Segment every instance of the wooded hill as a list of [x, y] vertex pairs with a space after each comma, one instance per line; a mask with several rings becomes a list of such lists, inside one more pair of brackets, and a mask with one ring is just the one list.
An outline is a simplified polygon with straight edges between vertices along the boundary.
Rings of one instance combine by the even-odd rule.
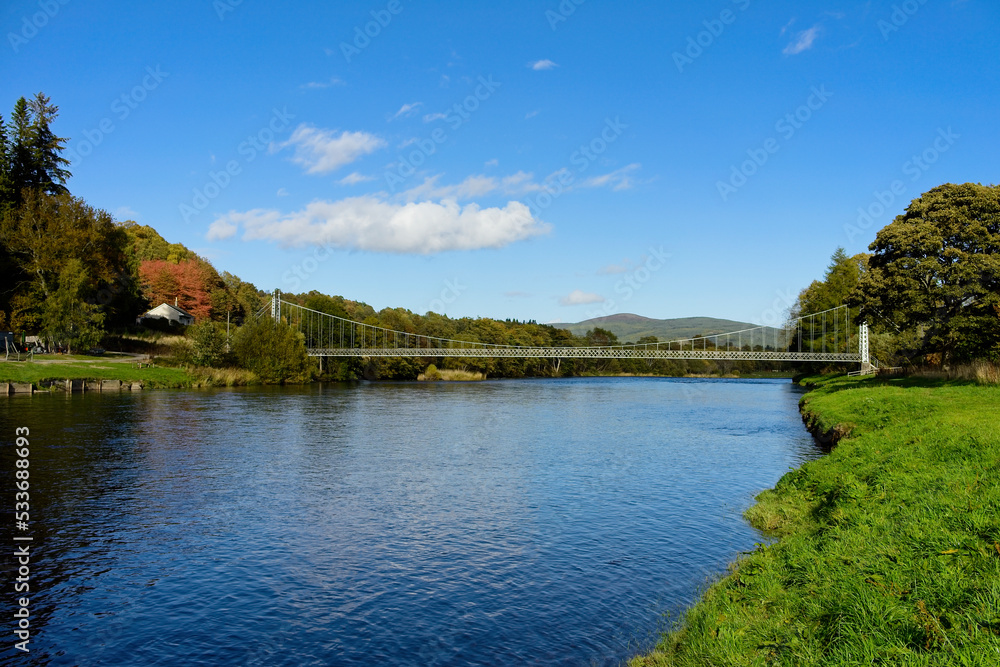
[[[653, 319], [634, 314], [624, 313], [590, 319], [576, 323], [551, 323], [553, 327], [567, 330], [578, 336], [585, 336], [587, 331], [598, 328], [613, 332], [620, 341], [637, 342], [644, 338], [655, 337], [662, 341], [666, 341], [739, 331], [761, 326], [757, 324], [707, 317], [696, 317], [665, 319]], [[764, 329], [768, 340], [773, 340], [776, 330], [770, 327]]]

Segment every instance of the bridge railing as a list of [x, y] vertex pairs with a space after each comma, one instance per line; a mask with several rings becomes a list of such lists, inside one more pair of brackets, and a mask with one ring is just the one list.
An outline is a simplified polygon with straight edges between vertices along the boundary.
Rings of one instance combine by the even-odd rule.
[[851, 331], [849, 308], [843, 306], [794, 318], [781, 327], [758, 326], [737, 331], [680, 338], [675, 340], [598, 346], [524, 346], [483, 342], [464, 338], [446, 338], [397, 330], [372, 323], [360, 322], [315, 310], [284, 300], [276, 292], [269, 307], [264, 307], [258, 317], [270, 310], [271, 316], [290, 325], [304, 336], [306, 347], [314, 354], [341, 356], [463, 356], [461, 351], [469, 352], [468, 356], [524, 357], [541, 355], [541, 349], [560, 356], [603, 358], [611, 356], [649, 358], [745, 358], [765, 358], [754, 355], [781, 354], [783, 358], [806, 358], [815, 355], [817, 359], [855, 361], [858, 336]]

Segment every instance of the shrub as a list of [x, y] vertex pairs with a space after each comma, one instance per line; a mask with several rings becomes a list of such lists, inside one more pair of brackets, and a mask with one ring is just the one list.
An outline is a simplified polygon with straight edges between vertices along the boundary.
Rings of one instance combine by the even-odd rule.
[[308, 356], [303, 336], [284, 323], [277, 323], [268, 318], [249, 321], [237, 330], [233, 340], [232, 348], [239, 366], [253, 372], [263, 383], [270, 384], [309, 382], [313, 377], [314, 365]]
[[189, 327], [188, 336], [192, 344], [191, 355], [191, 361], [195, 366], [212, 367], [219, 367], [225, 365], [228, 357], [225, 332], [219, 324], [210, 321], [206, 321]]

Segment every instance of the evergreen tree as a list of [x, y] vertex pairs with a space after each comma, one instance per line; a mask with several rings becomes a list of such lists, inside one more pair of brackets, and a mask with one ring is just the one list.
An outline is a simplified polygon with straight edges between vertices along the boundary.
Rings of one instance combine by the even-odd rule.
[[9, 137], [8, 162], [8, 170], [10, 185], [13, 191], [13, 204], [20, 204], [23, 189], [30, 186], [31, 176], [35, 171], [32, 165], [31, 147], [32, 141], [32, 124], [31, 113], [26, 99], [22, 96], [15, 104], [11, 119], [11, 125]]
[[13, 183], [11, 179], [11, 148], [7, 133], [7, 128], [4, 122], [2, 115], [0, 115], [0, 216], [2, 216], [5, 210], [14, 203], [15, 199], [14, 192]]
[[58, 115], [58, 107], [52, 104], [50, 98], [40, 92], [27, 104], [33, 116], [30, 131], [30, 139], [29, 152], [31, 159], [30, 181], [28, 187], [40, 188], [50, 194], [68, 194], [69, 190], [65, 186], [66, 180], [72, 174], [64, 168], [70, 162], [59, 154], [65, 147], [66, 138], [56, 136], [50, 127]]
[[52, 104], [50, 98], [40, 92], [31, 100], [21, 97], [16, 101], [12, 115], [10, 127], [0, 126], [0, 209], [21, 203], [24, 189], [38, 189], [49, 194], [67, 194], [66, 181], [72, 174], [65, 168], [70, 162], [61, 156], [67, 139], [56, 135], [51, 128], [58, 115], [58, 107]]

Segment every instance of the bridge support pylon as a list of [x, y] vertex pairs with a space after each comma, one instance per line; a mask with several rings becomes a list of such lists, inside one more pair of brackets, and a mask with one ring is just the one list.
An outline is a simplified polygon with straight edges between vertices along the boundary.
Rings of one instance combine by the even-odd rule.
[[863, 321], [859, 328], [859, 351], [861, 359], [861, 374], [869, 374], [873, 369], [870, 356], [869, 337], [869, 331], [867, 323]]

